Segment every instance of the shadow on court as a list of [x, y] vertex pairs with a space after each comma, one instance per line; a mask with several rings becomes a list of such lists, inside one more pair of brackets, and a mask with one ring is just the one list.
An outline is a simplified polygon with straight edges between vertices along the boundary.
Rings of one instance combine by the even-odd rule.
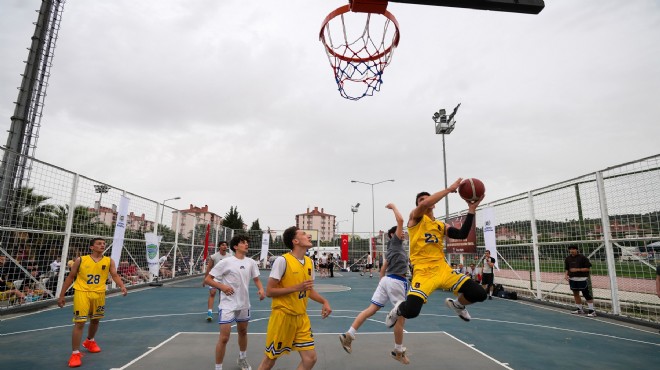
[[[407, 321], [404, 341], [412, 364], [406, 366], [390, 358], [389, 353], [393, 347], [393, 335], [382, 323], [391, 306], [386, 306], [361, 327], [353, 344], [353, 354], [347, 354], [341, 347], [337, 336], [348, 329], [355, 316], [367, 306], [378, 280], [360, 276], [356, 273], [344, 273], [333, 279], [317, 279], [316, 286], [330, 301], [334, 313], [324, 321], [320, 317], [320, 305], [310, 300], [309, 308], [318, 356], [317, 369], [397, 369], [401, 368], [446, 369], [483, 369], [501, 368], [524, 369], [630, 369], [647, 368], [660, 360], [660, 336], [655, 329], [640, 327], [599, 317], [595, 318], [576, 317], [563, 310], [516, 301], [496, 299], [469, 306], [472, 322], [465, 323], [444, 306], [444, 299], [452, 295], [446, 292], [434, 292], [419, 317]], [[84, 353], [82, 369], [213, 369], [215, 344], [217, 340], [218, 324], [205, 321], [207, 289], [201, 287], [201, 276], [161, 287], [129, 292], [128, 297], [112, 296], [106, 300], [106, 314], [96, 338], [103, 351], [97, 354]], [[66, 369], [71, 346], [71, 305], [61, 309], [56, 308], [0, 320], [0, 366], [4, 369]], [[253, 310], [249, 330], [248, 360], [255, 370], [263, 355], [270, 300], [258, 301], [255, 290], [251, 286]], [[237, 369], [237, 336], [234, 329], [225, 355], [224, 369]], [[294, 369], [299, 360], [297, 352], [278, 359], [275, 369]], [[262, 282], [267, 278], [267, 271], [262, 271]]]

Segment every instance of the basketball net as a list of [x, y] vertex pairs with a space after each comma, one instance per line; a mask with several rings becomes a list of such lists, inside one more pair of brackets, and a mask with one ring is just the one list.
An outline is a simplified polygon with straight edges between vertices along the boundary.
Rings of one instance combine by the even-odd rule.
[[[391, 62], [394, 49], [398, 46], [399, 38], [398, 22], [394, 16], [384, 8], [375, 10], [379, 13], [373, 13], [373, 8], [365, 10], [352, 8], [353, 3], [341, 7], [330, 13], [324, 21], [320, 33], [320, 40], [324, 45], [341, 96], [350, 100], [358, 100], [366, 96], [371, 96], [380, 89], [383, 82], [382, 77], [385, 68]], [[359, 31], [350, 33], [350, 29]]]

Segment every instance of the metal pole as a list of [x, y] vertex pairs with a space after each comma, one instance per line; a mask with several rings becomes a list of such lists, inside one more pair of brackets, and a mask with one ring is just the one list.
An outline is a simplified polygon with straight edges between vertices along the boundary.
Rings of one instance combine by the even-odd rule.
[[[445, 189], [448, 187], [447, 172], [446, 158], [445, 143], [445, 134], [442, 134], [443, 157], [444, 171], [444, 183]], [[445, 196], [445, 222], [448, 218], [449, 210], [448, 198], [449, 197]]]
[[371, 184], [372, 200], [372, 229], [371, 238], [369, 244], [369, 253], [372, 257], [372, 264], [374, 258], [375, 260], [375, 256], [373, 254], [373, 248], [372, 243], [376, 244], [375, 243], [375, 207], [374, 188], [374, 184]]

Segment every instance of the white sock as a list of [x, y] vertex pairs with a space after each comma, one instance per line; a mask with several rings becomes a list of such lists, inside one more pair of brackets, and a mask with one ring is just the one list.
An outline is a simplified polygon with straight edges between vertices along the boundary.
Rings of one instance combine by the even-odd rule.
[[90, 338], [92, 339], [88, 338], [86, 339], [93, 342], [96, 340], [94, 338]]
[[215, 370], [222, 370], [223, 366], [222, 364], [215, 364]]
[[208, 309], [208, 312], [211, 313], [212, 313], [212, 309]]
[[403, 350], [403, 348], [402, 344], [395, 344], [394, 349], [395, 347], [395, 351], [400, 352], [404, 351]]
[[580, 310], [584, 309], [583, 308], [582, 305], [577, 305], [577, 309]]
[[246, 351], [239, 351], [239, 358], [241, 359], [245, 359], [247, 356]]
[[594, 310], [594, 304], [592, 303], [588, 303], [588, 307], [590, 310]]
[[354, 340], [355, 338], [355, 336], [357, 332], [357, 330], [352, 327], [350, 327], [348, 331], [348, 332], [353, 338]]
[[77, 354], [81, 352], [78, 350], [74, 350], [73, 349], [72, 354]]

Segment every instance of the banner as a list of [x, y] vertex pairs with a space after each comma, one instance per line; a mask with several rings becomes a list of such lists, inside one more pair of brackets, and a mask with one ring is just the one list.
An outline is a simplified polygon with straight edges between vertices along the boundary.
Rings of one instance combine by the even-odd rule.
[[124, 239], [126, 227], [126, 223], [128, 211], [128, 207], [130, 199], [122, 195], [120, 198], [119, 206], [117, 212], [117, 221], [115, 227], [111, 252], [111, 259], [115, 262], [115, 266], [119, 268], [119, 266]]
[[[447, 244], [446, 246], [447, 254], [477, 254], [476, 237], [476, 215], [467, 238], [462, 240], [458, 239], [452, 239], [447, 236]], [[467, 215], [449, 218], [446, 223], [447, 227], [453, 227], [460, 229]]]
[[341, 237], [341, 260], [344, 261], [348, 261], [349, 237], [347, 234], [342, 234]]
[[499, 257], [497, 253], [496, 242], [494, 211], [493, 207], [488, 207], [483, 210], [484, 223], [483, 227], [484, 235], [485, 249], [490, 251], [492, 257], [496, 259], [495, 267], [499, 270]]
[[270, 233], [268, 232], [262, 234], [262, 241], [261, 248], [260, 261], [265, 261], [268, 257]]
[[158, 277], [159, 273], [159, 243], [161, 238], [154, 233], [145, 233], [146, 249], [147, 262], [150, 275], [149, 281], [151, 282], [155, 277]]
[[210, 233], [210, 224], [207, 224], [205, 235], [205, 239], [203, 255], [203, 260], [206, 261], [208, 256], [209, 241]]

